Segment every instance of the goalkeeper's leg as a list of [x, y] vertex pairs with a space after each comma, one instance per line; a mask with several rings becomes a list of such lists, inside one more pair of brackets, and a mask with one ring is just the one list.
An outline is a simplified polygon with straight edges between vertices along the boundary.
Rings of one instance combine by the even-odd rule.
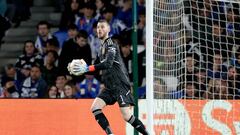
[[94, 115], [96, 120], [105, 132], [109, 135], [113, 134], [108, 121], [104, 114], [103, 114], [102, 110], [106, 105], [106, 103], [100, 98], [96, 98], [93, 103], [91, 109], [91, 110]]
[[132, 125], [136, 130], [144, 135], [149, 135], [148, 132], [147, 132], [145, 127], [141, 121], [137, 118], [133, 116], [130, 112], [130, 107], [120, 107], [122, 115], [123, 115], [124, 120]]

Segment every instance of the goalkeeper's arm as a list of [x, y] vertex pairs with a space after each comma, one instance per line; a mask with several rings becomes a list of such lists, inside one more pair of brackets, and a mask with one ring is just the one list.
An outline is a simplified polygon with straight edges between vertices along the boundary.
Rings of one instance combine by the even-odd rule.
[[92, 72], [96, 70], [101, 70], [111, 68], [113, 64], [116, 53], [116, 45], [112, 44], [113, 45], [108, 45], [107, 50], [106, 58], [105, 60], [100, 62], [100, 63], [93, 65], [88, 66], [88, 71], [91, 72]]

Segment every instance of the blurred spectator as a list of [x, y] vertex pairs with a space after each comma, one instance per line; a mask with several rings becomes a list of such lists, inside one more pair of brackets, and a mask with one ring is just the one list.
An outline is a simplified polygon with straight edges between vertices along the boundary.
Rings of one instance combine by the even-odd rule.
[[233, 99], [233, 96], [229, 94], [228, 89], [228, 85], [226, 81], [219, 79], [211, 79], [209, 82], [207, 91], [203, 94], [203, 97], [206, 99]]
[[[46, 56], [48, 51], [53, 51], [57, 53], [57, 56], [59, 56], [61, 52], [61, 48], [59, 48], [59, 45], [57, 40], [55, 39], [49, 39], [47, 40], [46, 49], [46, 53], [45, 57], [44, 64], [46, 64]], [[55, 64], [56, 65], [58, 65], [58, 59], [56, 59]]]
[[91, 48], [92, 54], [92, 61], [95, 61], [97, 57], [97, 55], [100, 49], [101, 42], [99, 38], [97, 36], [97, 23], [96, 21], [93, 25], [93, 33], [89, 35], [89, 43]]
[[184, 93], [184, 96], [181, 98], [186, 99], [196, 99], [199, 97], [195, 95], [198, 93], [196, 91], [196, 87], [194, 83], [187, 83], [186, 86]]
[[199, 98], [203, 97], [203, 93], [207, 90], [207, 81], [208, 83], [207, 78], [207, 76], [206, 69], [204, 68], [196, 70], [195, 71], [195, 77], [196, 81], [193, 82], [195, 82], [195, 86], [197, 91], [195, 95], [197, 96], [195, 97], [201, 97]]
[[202, 98], [198, 96], [200, 95], [198, 94], [195, 82], [186, 82], [186, 85], [185, 85], [183, 90], [174, 91], [170, 93], [170, 98], [173, 99], [181, 99], [179, 98], [184, 99], [198, 99]]
[[56, 86], [58, 90], [60, 98], [63, 98], [64, 96], [64, 87], [65, 85], [68, 81], [66, 75], [61, 73], [60, 71], [58, 75], [57, 75], [55, 83], [56, 83]]
[[19, 56], [19, 57], [15, 65], [15, 67], [19, 69], [23, 73], [25, 73], [25, 69], [29, 68], [29, 70], [32, 66], [38, 64], [36, 65], [43, 66], [43, 59], [41, 55], [39, 53], [38, 55], [38, 50], [35, 48], [34, 43], [33, 41], [29, 40], [28, 40], [24, 42], [23, 54]]
[[[240, 25], [239, 21], [240, 23], [239, 4], [235, 3], [236, 4], [230, 3], [232, 4], [228, 4], [226, 8], [227, 16], [226, 28], [227, 38], [228, 44], [231, 44], [231, 46], [234, 46], [235, 44], [239, 44], [240, 40], [238, 37], [240, 36]], [[235, 50], [239, 48], [240, 47], [236, 46]], [[235, 51], [229, 50], [230, 51], [234, 52]]]
[[237, 71], [235, 67], [231, 66], [229, 66], [227, 75], [227, 79], [226, 80], [228, 84], [229, 94], [233, 95], [234, 97], [234, 99], [240, 99], [240, 76], [239, 71]]
[[59, 49], [58, 53], [60, 56], [60, 50], [67, 50], [65, 48], [71, 44], [73, 43], [73, 38], [75, 40], [76, 37], [78, 33], [78, 29], [76, 25], [74, 24], [70, 24], [69, 26], [68, 24], [67, 33], [67, 38], [65, 39], [64, 40], [61, 46], [61, 43]]
[[88, 3], [90, 2], [86, 3], [83, 9], [84, 14], [83, 15], [82, 17], [77, 19], [76, 22], [76, 24], [78, 28], [78, 30], [85, 30], [88, 34], [92, 34], [93, 32], [92, 28], [94, 23], [95, 21], [96, 23], [95, 17], [94, 19], [95, 9], [95, 5], [92, 3]]
[[84, 4], [84, 1], [80, 0], [67, 0], [65, 4], [65, 9], [63, 13], [62, 14], [61, 22], [64, 21], [66, 22], [63, 24], [67, 24], [68, 25], [75, 22], [77, 17], [82, 17], [82, 14], [80, 14], [79, 10], [83, 8]]
[[90, 46], [87, 42], [88, 38], [88, 35], [86, 31], [82, 30], [80, 30], [76, 38], [77, 39], [73, 41], [72, 44], [67, 45], [66, 47], [64, 46], [60, 55], [59, 62], [59, 69], [62, 71], [59, 71], [65, 74], [69, 74], [67, 68], [68, 63], [72, 61], [74, 59], [84, 59], [88, 65], [90, 65], [92, 61], [91, 50]]
[[55, 83], [56, 78], [58, 73], [59, 72], [57, 67], [55, 65], [56, 60], [57, 62], [58, 56], [58, 55], [56, 51], [53, 51], [51, 50], [47, 52], [46, 55], [46, 62], [44, 66], [42, 72], [43, 70], [42, 75], [43, 79], [46, 80], [47, 84], [50, 85], [54, 85]]
[[138, 0], [137, 3], [137, 9], [138, 13], [143, 12], [144, 11], [145, 13], [145, 0]]
[[235, 56], [235, 58], [231, 59], [230, 65], [231, 64], [233, 66], [235, 66], [237, 70], [240, 70], [240, 48], [236, 51]]
[[82, 82], [78, 83], [77, 84], [78, 90], [79, 88], [78, 94], [77, 92], [78, 97], [83, 98], [95, 98], [98, 94], [100, 90], [100, 83], [95, 77], [94, 79], [94, 75], [87, 75], [86, 73], [85, 78]]
[[53, 34], [55, 35], [53, 36], [56, 36], [59, 42], [60, 46], [61, 49], [65, 40], [66, 41], [67, 40], [69, 35], [68, 34], [68, 30], [69, 30], [68, 26], [74, 24], [76, 19], [77, 17], [78, 19], [79, 13], [79, 8], [82, 4], [79, 3], [83, 1], [77, 0], [67, 0], [65, 3], [65, 9], [62, 13], [59, 25], [59, 30]]
[[102, 11], [104, 7], [107, 7], [105, 6], [110, 4], [110, 1], [106, 0], [97, 0], [95, 1], [96, 9], [96, 14], [94, 18], [97, 20], [99, 20], [101, 17], [101, 9]]
[[225, 59], [229, 59], [231, 57], [231, 53], [230, 50], [232, 50], [232, 46], [231, 44], [227, 44], [226, 33], [225, 29], [222, 28], [221, 24], [218, 23], [220, 22], [214, 22], [213, 26], [212, 27], [212, 33], [210, 33], [208, 32], [209, 35], [204, 39], [208, 39], [207, 40], [206, 44], [207, 43], [205, 47], [201, 49], [201, 52], [207, 52], [205, 53], [209, 55], [207, 56], [205, 56], [205, 61], [208, 61], [214, 58], [211, 56], [214, 55], [214, 51], [217, 50], [219, 50], [221, 55], [225, 61]]
[[138, 13], [139, 17], [138, 24], [138, 44], [144, 44], [145, 37], [142, 36], [145, 36], [145, 32], [144, 34], [146, 28], [145, 24], [146, 26], [146, 17], [145, 10], [144, 10]]
[[[65, 66], [67, 66], [68, 62], [70, 62], [72, 59], [72, 57], [68, 57], [72, 52], [72, 51], [74, 48], [75, 41], [76, 39], [77, 34], [78, 36], [77, 26], [75, 24], [71, 24], [70, 26], [69, 24], [68, 31], [68, 35], [69, 39], [66, 41], [64, 43], [61, 50], [62, 50], [59, 56], [60, 57], [58, 62], [58, 66], [61, 72], [66, 73], [64, 74], [68, 74], [68, 72]], [[63, 61], [61, 60], [66, 60], [67, 58], [67, 61]]]
[[4, 67], [4, 72], [1, 78], [1, 85], [4, 86], [5, 86], [6, 82], [9, 80], [14, 80], [15, 85], [18, 90], [22, 89], [21, 88], [22, 82], [24, 81], [25, 77], [24, 75], [15, 68], [13, 64], [9, 64]]
[[226, 22], [227, 34], [229, 36], [233, 36], [233, 38], [238, 36], [240, 33], [239, 34], [240, 30], [240, 26], [239, 21], [240, 21], [239, 14], [240, 16], [239, 11], [239, 7], [235, 7], [230, 4], [226, 7], [227, 12], [226, 10], [227, 16], [227, 24]]
[[197, 54], [193, 53], [187, 53], [186, 55], [186, 59], [185, 63], [186, 67], [184, 66], [186, 68], [182, 68], [182, 73], [186, 73], [185, 72], [187, 73], [181, 78], [182, 82], [186, 82], [195, 81], [196, 79], [194, 75], [194, 71], [198, 69], [195, 68], [198, 67], [199, 63], [198, 64], [199, 58], [199, 56]]
[[47, 90], [47, 94], [46, 98], [49, 98], [54, 99], [59, 98], [58, 88], [54, 85], [49, 85], [48, 89]]
[[[206, 44], [204, 40], [205, 38], [206, 40], [206, 33], [207, 31], [211, 31], [211, 26], [212, 21], [210, 15], [210, 10], [205, 7], [204, 7], [203, 3], [196, 1], [191, 1], [191, 4], [190, 4], [192, 7], [190, 12], [193, 13], [189, 15], [189, 21], [193, 29], [192, 34], [193, 42], [196, 43], [200, 43], [204, 45]], [[209, 36], [211, 36], [210, 34]]]
[[46, 43], [48, 39], [50, 39], [55, 38], [57, 41], [56, 37], [51, 34], [50, 32], [50, 28], [51, 28], [49, 23], [46, 21], [41, 21], [37, 24], [37, 28], [38, 34], [35, 44], [35, 48], [36, 47], [41, 55], [44, 55], [46, 52]]
[[133, 82], [133, 73], [132, 69], [133, 71], [132, 59], [133, 59], [132, 57], [133, 53], [132, 55], [131, 45], [131, 41], [128, 37], [128, 39], [124, 39], [122, 42], [121, 47], [120, 45], [121, 51], [121, 55], [125, 66], [129, 75], [130, 82]]
[[117, 17], [117, 18], [121, 20], [125, 23], [127, 27], [131, 27], [132, 25], [132, 0], [123, 0], [123, 7], [122, 7], [118, 10]]
[[225, 79], [226, 77], [227, 69], [225, 65], [223, 65], [223, 61], [222, 57], [220, 53], [216, 51], [214, 55], [213, 56], [213, 60], [211, 60], [208, 64], [207, 70], [208, 69], [207, 73], [208, 77], [213, 78], [218, 78]]
[[25, 66], [21, 69], [21, 73], [25, 76], [23, 77], [26, 78], [30, 76], [31, 67]]
[[120, 32], [127, 28], [125, 24], [122, 21], [115, 17], [115, 7], [113, 5], [109, 5], [104, 8], [103, 9], [101, 12], [101, 13], [103, 16], [103, 18], [107, 20], [110, 25], [111, 29], [110, 34], [110, 36], [117, 34], [120, 34]]
[[74, 24], [70, 24], [68, 27], [68, 39], [66, 40], [75, 39], [78, 33], [78, 30], [76, 25]]
[[70, 82], [69, 82], [65, 84], [64, 89], [64, 96], [65, 94], [64, 98], [77, 98], [76, 94], [77, 90], [76, 86]]
[[158, 99], [167, 98], [167, 94], [166, 96], [167, 92], [167, 86], [164, 80], [160, 78], [155, 78], [154, 81], [154, 99]]
[[14, 82], [14, 79], [10, 79], [8, 80], [7, 80], [3, 88], [3, 97], [6, 98], [19, 98], [19, 93], [17, 92], [19, 92]]
[[222, 1], [210, 0], [212, 1], [208, 0], [208, 2], [205, 2], [205, 6], [207, 3], [208, 5], [209, 8], [208, 8], [211, 12], [211, 16], [213, 20], [226, 20], [225, 16], [224, 12], [225, 13], [224, 1], [223, 3]]
[[35, 65], [31, 68], [30, 77], [26, 78], [23, 83], [21, 91], [21, 97], [24, 98], [44, 98], [45, 94], [46, 96], [47, 88], [47, 84], [45, 80], [41, 77], [41, 71], [40, 67]]

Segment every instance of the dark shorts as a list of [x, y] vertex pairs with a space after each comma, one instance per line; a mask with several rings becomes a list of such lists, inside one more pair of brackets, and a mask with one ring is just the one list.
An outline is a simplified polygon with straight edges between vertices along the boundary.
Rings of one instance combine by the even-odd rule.
[[[133, 95], [132, 97], [131, 91], [129, 87], [122, 85], [124, 86], [121, 86], [117, 88], [115, 89], [117, 90], [106, 89], [101, 92], [97, 97], [103, 99], [107, 105], [112, 105], [117, 102], [118, 102], [119, 106], [122, 107], [133, 106], [135, 105]], [[116, 92], [117, 91], [119, 92]]]

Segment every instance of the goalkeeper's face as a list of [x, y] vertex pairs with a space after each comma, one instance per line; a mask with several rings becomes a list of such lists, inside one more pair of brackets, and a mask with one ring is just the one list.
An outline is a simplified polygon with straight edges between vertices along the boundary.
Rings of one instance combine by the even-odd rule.
[[108, 24], [104, 22], [99, 22], [97, 26], [97, 32], [98, 38], [102, 40], [108, 37], [108, 33], [110, 32], [110, 28]]

